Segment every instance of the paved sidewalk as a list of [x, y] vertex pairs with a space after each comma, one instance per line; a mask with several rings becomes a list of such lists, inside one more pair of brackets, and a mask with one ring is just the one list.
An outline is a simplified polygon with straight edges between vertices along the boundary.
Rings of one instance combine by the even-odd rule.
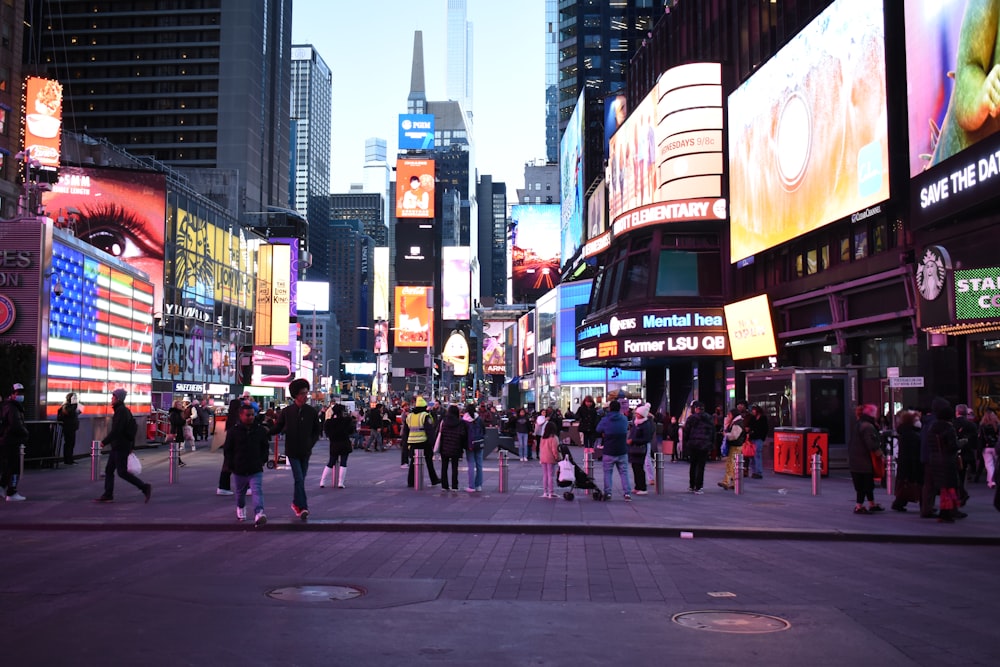
[[[822, 481], [820, 495], [812, 495], [810, 478], [768, 474], [761, 480], [745, 479], [744, 493], [738, 496], [715, 485], [724, 475], [724, 462], [708, 464], [705, 495], [687, 493], [687, 463], [666, 463], [664, 491], [623, 501], [616, 474], [611, 502], [594, 502], [586, 491], [578, 491], [574, 500], [541, 498], [541, 469], [537, 462], [509, 461], [509, 493], [498, 493], [497, 453], [486, 459], [483, 493], [465, 493], [465, 464], [459, 467], [459, 493], [446, 493], [430, 485], [419, 491], [406, 487], [406, 470], [401, 467], [398, 449], [371, 453], [358, 450], [350, 456], [345, 489], [319, 488], [319, 478], [327, 458], [328, 444], [324, 439], [316, 445], [307, 477], [310, 517], [305, 524], [291, 513], [292, 477], [289, 469], [265, 470], [264, 488], [268, 523], [261, 530], [372, 531], [633, 535], [637, 536], [714, 537], [984, 544], [1000, 545], [1000, 514], [992, 506], [992, 494], [984, 484], [970, 485], [969, 517], [950, 525], [920, 518], [913, 504], [907, 513], [893, 512], [884, 489], [876, 489], [876, 498], [887, 510], [874, 516], [852, 514], [854, 493], [847, 470], [835, 470]], [[154, 485], [151, 503], [145, 505], [140, 492], [121, 480], [116, 480], [114, 503], [92, 502], [102, 491], [103, 480], [91, 481], [89, 457], [70, 467], [27, 470], [19, 489], [28, 498], [27, 502], [0, 504], [0, 529], [80, 530], [253, 530], [252, 525], [236, 522], [233, 498], [215, 495], [222, 455], [205, 447], [182, 455], [186, 464], [176, 484], [168, 484], [167, 447], [138, 450], [144, 469], [141, 477]], [[583, 451], [574, 447], [574, 456], [582, 465]], [[603, 474], [598, 470], [597, 481], [603, 487]], [[252, 500], [248, 499], [248, 513], [252, 515]]]

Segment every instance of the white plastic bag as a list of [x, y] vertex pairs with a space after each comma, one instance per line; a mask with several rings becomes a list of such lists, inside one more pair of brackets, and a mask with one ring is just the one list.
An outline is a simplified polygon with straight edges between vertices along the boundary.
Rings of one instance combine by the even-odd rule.
[[558, 473], [558, 482], [568, 482], [572, 483], [575, 479], [574, 466], [568, 459], [565, 458], [558, 463], [559, 472]]
[[131, 452], [128, 456], [127, 461], [127, 471], [134, 475], [139, 475], [142, 471], [142, 466], [141, 462], [135, 453]]

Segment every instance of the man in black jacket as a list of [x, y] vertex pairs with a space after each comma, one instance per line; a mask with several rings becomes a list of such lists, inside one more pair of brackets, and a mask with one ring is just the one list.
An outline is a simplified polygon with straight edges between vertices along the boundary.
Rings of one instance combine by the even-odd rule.
[[7, 501], [22, 501], [27, 499], [18, 493], [17, 489], [20, 472], [20, 446], [27, 444], [29, 433], [25, 424], [23, 403], [24, 399], [24, 388], [22, 384], [16, 382], [12, 387], [11, 393], [0, 409], [0, 486], [4, 491], [4, 496]]
[[255, 411], [249, 403], [242, 406], [240, 410], [240, 422], [227, 432], [223, 448], [225, 467], [231, 471], [236, 485], [236, 513], [238, 521], [246, 521], [245, 500], [247, 491], [251, 486], [254, 502], [254, 526], [261, 526], [266, 522], [267, 518], [264, 512], [264, 501], [262, 485], [263, 477], [263, 465], [267, 461], [269, 453], [267, 429], [255, 422]]
[[318, 413], [308, 402], [310, 385], [306, 379], [298, 378], [289, 383], [289, 393], [294, 401], [280, 412], [275, 423], [270, 429], [268, 436], [285, 433], [285, 454], [292, 471], [294, 484], [292, 509], [298, 517], [304, 521], [308, 518], [309, 513], [305, 487], [305, 478], [313, 448], [321, 433], [321, 427]]
[[684, 451], [690, 458], [689, 481], [689, 491], [699, 495], [703, 493], [704, 475], [705, 466], [715, 442], [716, 432], [713, 417], [704, 412], [704, 403], [696, 400], [691, 405], [692, 414], [685, 421], [683, 435]]
[[137, 487], [143, 494], [147, 503], [151, 497], [152, 486], [127, 470], [128, 455], [133, 451], [137, 425], [131, 412], [125, 405], [126, 390], [119, 388], [112, 391], [112, 400], [113, 416], [111, 429], [102, 441], [103, 445], [110, 445], [111, 449], [105, 471], [105, 485], [103, 495], [97, 498], [96, 502], [111, 502], [113, 498], [115, 473], [124, 480]]

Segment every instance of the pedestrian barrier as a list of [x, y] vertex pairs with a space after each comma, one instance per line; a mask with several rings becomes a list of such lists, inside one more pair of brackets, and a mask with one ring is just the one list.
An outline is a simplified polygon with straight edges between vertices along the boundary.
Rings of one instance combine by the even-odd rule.
[[593, 476], [594, 470], [594, 453], [592, 448], [585, 448], [584, 452], [583, 467], [585, 473], [589, 476]]
[[499, 453], [498, 476], [498, 493], [507, 493], [509, 489], [508, 464], [508, 455], [506, 451], [501, 450]]
[[736, 448], [736, 451], [733, 455], [733, 468], [734, 472], [733, 479], [733, 488], [735, 495], [742, 495], [743, 491], [743, 456], [741, 448]]
[[169, 461], [168, 480], [169, 484], [173, 484], [179, 481], [180, 448], [182, 444], [172, 440], [169, 444], [168, 463]]
[[664, 495], [665, 479], [665, 460], [662, 452], [657, 452], [654, 454], [655, 470], [655, 475], [656, 495]]
[[820, 495], [820, 487], [823, 467], [821, 451], [817, 446], [812, 456], [811, 474], [812, 476], [812, 495], [816, 496]]
[[418, 491], [423, 489], [424, 452], [423, 452], [422, 448], [414, 448], [412, 456], [413, 456], [413, 462], [414, 484], [413, 488]]
[[100, 465], [101, 445], [101, 441], [97, 440], [92, 441], [91, 454], [91, 481], [98, 481], [100, 474]]

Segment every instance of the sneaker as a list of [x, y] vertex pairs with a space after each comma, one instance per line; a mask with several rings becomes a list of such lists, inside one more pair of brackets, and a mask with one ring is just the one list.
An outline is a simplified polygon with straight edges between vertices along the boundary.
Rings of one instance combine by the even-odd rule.
[[25, 501], [26, 497], [16, 492], [12, 495], [5, 496], [7, 501]]
[[764, 475], [757, 473], [753, 474], [751, 476], [752, 479], [762, 479]]
[[299, 516], [302, 521], [307, 521], [309, 514], [309, 510], [306, 508], [302, 509], [301, 510]]
[[144, 503], [148, 503], [151, 499], [152, 485], [147, 483], [143, 490], [143, 494], [145, 499]]
[[246, 509], [243, 507], [236, 507], [236, 514], [237, 520], [242, 522], [246, 520]]
[[695, 489], [693, 493], [697, 495], [703, 495], [704, 493], [704, 491], [700, 488], [696, 489]]
[[94, 499], [95, 502], [104, 502], [104, 503], [113, 501], [113, 497], [111, 496], [103, 495], [99, 497]]
[[693, 487], [689, 487], [688, 492], [693, 494], [694, 492], [695, 494], [695, 489]]
[[297, 518], [302, 516], [302, 511], [298, 506], [293, 503], [291, 507]]
[[266, 515], [262, 512], [258, 512], [255, 516], [254, 522], [254, 526], [257, 527], [264, 525], [266, 523], [267, 519]]
[[630, 494], [626, 493], [623, 497], [626, 502], [630, 502], [632, 500], [632, 496]]
[[464, 490], [468, 493], [475, 493], [476, 491], [476, 489], [472, 487], [468, 487]]
[[475, 486], [475, 491], [478, 492], [482, 492], [482, 486], [477, 486], [476, 488]]
[[217, 488], [216, 493], [217, 496], [230, 496], [234, 495], [233, 491], [225, 489], [219, 488]]
[[644, 490], [637, 490], [633, 493], [636, 495], [648, 495], [648, 491]]

